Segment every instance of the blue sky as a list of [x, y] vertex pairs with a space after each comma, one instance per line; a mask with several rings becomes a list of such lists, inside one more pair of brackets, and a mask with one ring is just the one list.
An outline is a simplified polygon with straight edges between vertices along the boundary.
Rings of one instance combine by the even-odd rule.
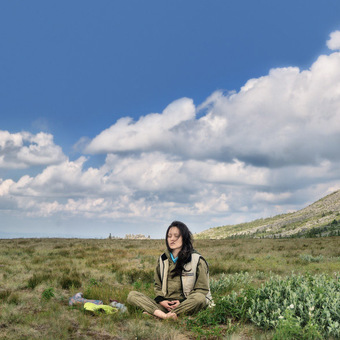
[[340, 120], [337, 103], [340, 99], [338, 77], [338, 39], [340, 2], [336, 1], [119, 1], [33, 1], [0, 1], [0, 237], [49, 236], [105, 237], [109, 234], [120, 236], [130, 233], [141, 233], [161, 238], [163, 229], [174, 219], [182, 219], [195, 232], [218, 225], [238, 223], [298, 209], [339, 188], [337, 144], [340, 140], [340, 134], [336, 127]]

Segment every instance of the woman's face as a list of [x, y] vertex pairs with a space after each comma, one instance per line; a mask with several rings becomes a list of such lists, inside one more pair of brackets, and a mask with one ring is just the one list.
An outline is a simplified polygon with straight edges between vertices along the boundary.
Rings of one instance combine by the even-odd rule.
[[176, 227], [171, 227], [168, 232], [167, 236], [167, 240], [169, 247], [172, 251], [175, 250], [176, 250], [180, 251], [182, 247], [183, 243], [182, 234], [181, 236], [180, 230]]

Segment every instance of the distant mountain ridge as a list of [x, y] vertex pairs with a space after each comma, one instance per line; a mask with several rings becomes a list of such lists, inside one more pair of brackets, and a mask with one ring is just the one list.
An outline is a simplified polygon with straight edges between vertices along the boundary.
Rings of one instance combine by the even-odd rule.
[[260, 238], [289, 237], [309, 235], [312, 232], [318, 232], [326, 235], [330, 228], [340, 230], [340, 190], [328, 195], [308, 206], [302, 209], [292, 213], [278, 215], [270, 218], [260, 219], [250, 222], [234, 225], [229, 225], [211, 228], [202, 232], [195, 234], [195, 239], [220, 239], [234, 237], [252, 237]]

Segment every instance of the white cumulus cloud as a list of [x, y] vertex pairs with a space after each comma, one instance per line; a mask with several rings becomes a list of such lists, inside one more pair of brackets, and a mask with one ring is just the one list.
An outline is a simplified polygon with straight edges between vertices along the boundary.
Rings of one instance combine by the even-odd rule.
[[[236, 223], [286, 212], [302, 207], [329, 193], [334, 188], [339, 188], [340, 144], [340, 52], [318, 56], [309, 69], [301, 70], [296, 67], [274, 68], [262, 77], [248, 80], [239, 91], [215, 91], [202, 104], [195, 106], [192, 99], [182, 98], [171, 103], [160, 113], [151, 113], [134, 121], [130, 118], [122, 118], [91, 140], [83, 138], [75, 145], [87, 155], [72, 161], [65, 156], [59, 146], [54, 144], [52, 135], [42, 133], [34, 135], [26, 132], [12, 134], [6, 131], [0, 131], [0, 168], [27, 168], [34, 165], [45, 166], [38, 175], [27, 174], [17, 179], [0, 179], [0, 214], [14, 212], [33, 217], [83, 218], [144, 226], [182, 218], [185, 222], [207, 227], [230, 223]], [[105, 162], [88, 168], [87, 163], [92, 154], [106, 154]], [[338, 49], [338, 32], [333, 32], [327, 44], [333, 49]]]
[[335, 31], [330, 34], [330, 38], [327, 42], [327, 47], [332, 50], [340, 50], [340, 31]]
[[142, 150], [167, 148], [171, 142], [171, 130], [175, 128], [183, 122], [193, 119], [195, 116], [195, 107], [191, 99], [183, 98], [170, 104], [161, 114], [155, 113], [142, 117], [136, 122], [128, 117], [119, 119], [116, 124], [112, 125], [109, 129], [105, 130], [92, 140], [85, 150], [90, 153], [101, 153]]
[[60, 146], [54, 144], [52, 135], [41, 132], [35, 135], [28, 132], [11, 133], [7, 131], [0, 130], [0, 168], [26, 168], [37, 165], [46, 165], [59, 163], [65, 160], [66, 156], [64, 155]]
[[[212, 160], [230, 163], [235, 159], [254, 166], [277, 167], [292, 165], [316, 164], [323, 160], [340, 160], [338, 148], [340, 140], [340, 53], [333, 53], [329, 55], [322, 55], [313, 64], [309, 70], [300, 70], [295, 67], [271, 69], [268, 75], [248, 81], [239, 92], [225, 93], [221, 91], [214, 92], [203, 104], [196, 108], [190, 100], [185, 98], [174, 102], [160, 114], [150, 114], [135, 122], [130, 119], [122, 119], [108, 129], [101, 133], [91, 141], [85, 151], [91, 153], [152, 152], [160, 152], [178, 156], [183, 159]], [[195, 117], [195, 112], [200, 113], [199, 118]]]

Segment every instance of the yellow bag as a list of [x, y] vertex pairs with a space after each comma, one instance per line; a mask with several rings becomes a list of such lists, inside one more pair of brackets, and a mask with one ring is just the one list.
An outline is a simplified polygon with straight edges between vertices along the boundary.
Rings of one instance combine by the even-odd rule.
[[112, 307], [108, 305], [99, 305], [89, 302], [88, 302], [84, 304], [84, 309], [88, 311], [95, 312], [104, 312], [107, 314], [113, 314], [117, 312], [117, 308]]

